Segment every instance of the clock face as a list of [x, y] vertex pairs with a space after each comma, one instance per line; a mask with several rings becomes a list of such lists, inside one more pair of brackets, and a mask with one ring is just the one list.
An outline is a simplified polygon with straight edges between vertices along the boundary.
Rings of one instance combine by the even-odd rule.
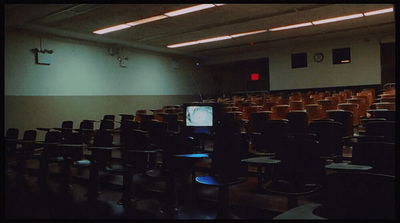
[[323, 54], [321, 53], [316, 53], [314, 56], [314, 61], [317, 62], [321, 62], [323, 59]]

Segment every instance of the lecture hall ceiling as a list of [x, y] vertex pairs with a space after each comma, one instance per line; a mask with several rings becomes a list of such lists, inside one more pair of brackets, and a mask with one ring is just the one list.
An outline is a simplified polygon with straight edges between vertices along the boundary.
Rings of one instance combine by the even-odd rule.
[[273, 47], [322, 41], [395, 35], [395, 20], [394, 12], [331, 23], [278, 31], [268, 31], [252, 35], [220, 41], [175, 48], [169, 48], [166, 46], [173, 44], [260, 30], [267, 30], [271, 28], [304, 23], [329, 18], [366, 12], [393, 7], [391, 4], [227, 4], [175, 17], [170, 17], [160, 20], [101, 35], [92, 33], [93, 31], [112, 26], [154, 16], [161, 15], [167, 12], [191, 6], [195, 4], [30, 4], [5, 4], [5, 28], [11, 27], [20, 28], [74, 38], [138, 48], [177, 54], [188, 55], [211, 60], [216, 57], [266, 49]]

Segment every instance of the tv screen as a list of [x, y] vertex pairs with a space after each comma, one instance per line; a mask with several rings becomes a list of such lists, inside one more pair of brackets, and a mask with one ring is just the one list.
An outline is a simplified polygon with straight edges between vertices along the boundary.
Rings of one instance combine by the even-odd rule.
[[186, 126], [204, 126], [209, 127], [213, 126], [213, 107], [211, 106], [199, 106], [193, 105], [195, 106], [187, 106], [186, 109]]
[[188, 133], [200, 133], [211, 134], [214, 130], [218, 122], [219, 122], [222, 111], [222, 104], [216, 103], [200, 103], [194, 102], [192, 103], [184, 103], [183, 105], [184, 125], [182, 130]]

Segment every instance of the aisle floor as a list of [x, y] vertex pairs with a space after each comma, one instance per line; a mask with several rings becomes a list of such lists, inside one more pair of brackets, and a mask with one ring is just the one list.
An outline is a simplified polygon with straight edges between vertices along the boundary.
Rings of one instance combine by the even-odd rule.
[[[88, 177], [88, 169], [79, 170], [72, 167], [71, 187], [69, 195], [60, 194], [60, 187], [61, 183], [58, 164], [54, 163], [50, 165], [49, 193], [40, 193], [37, 183], [38, 160], [32, 160], [27, 163], [27, 172], [25, 184], [17, 184], [15, 180], [15, 171], [12, 167], [6, 174], [5, 193], [5, 219], [12, 219], [214, 219], [216, 215], [217, 188], [209, 187], [190, 183], [190, 175], [186, 184], [177, 184], [176, 211], [172, 217], [161, 212], [164, 206], [164, 194], [165, 186], [163, 182], [149, 180], [141, 174], [135, 174], [133, 178], [134, 203], [128, 207], [117, 204], [122, 194], [122, 176], [100, 172], [100, 194], [95, 204], [89, 204], [86, 197]], [[275, 195], [257, 191], [257, 178], [250, 175], [247, 182], [230, 187], [230, 208], [234, 218], [241, 219], [271, 219], [286, 210], [287, 200], [285, 196]], [[299, 197], [299, 205], [313, 202], [317, 195]], [[197, 172], [198, 175], [207, 174], [204, 172]]]

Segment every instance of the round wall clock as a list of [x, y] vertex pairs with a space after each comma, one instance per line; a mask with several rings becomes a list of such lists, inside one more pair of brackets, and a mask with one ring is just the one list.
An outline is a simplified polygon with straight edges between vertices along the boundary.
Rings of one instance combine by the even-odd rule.
[[322, 53], [316, 53], [314, 56], [314, 60], [315, 62], [319, 62], [323, 61], [324, 56], [323, 55]]

